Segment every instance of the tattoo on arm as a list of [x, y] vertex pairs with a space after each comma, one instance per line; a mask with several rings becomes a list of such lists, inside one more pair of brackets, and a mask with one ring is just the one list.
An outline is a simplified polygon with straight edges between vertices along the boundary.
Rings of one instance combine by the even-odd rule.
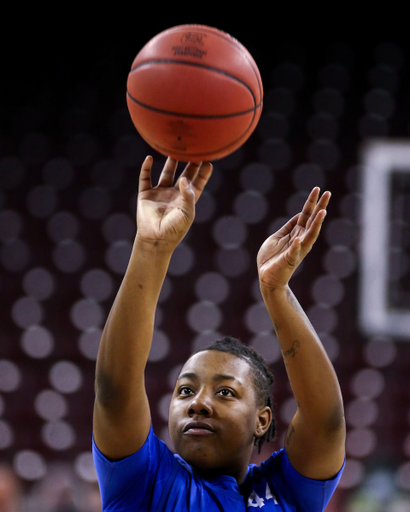
[[292, 346], [287, 350], [283, 352], [282, 352], [284, 357], [290, 356], [294, 357], [296, 355], [297, 351], [297, 350], [300, 346], [300, 342], [297, 340], [295, 340], [292, 344]]
[[292, 437], [293, 436], [295, 432], [295, 429], [293, 425], [294, 424], [290, 424], [287, 434], [286, 439], [286, 444], [289, 445], [291, 441]]

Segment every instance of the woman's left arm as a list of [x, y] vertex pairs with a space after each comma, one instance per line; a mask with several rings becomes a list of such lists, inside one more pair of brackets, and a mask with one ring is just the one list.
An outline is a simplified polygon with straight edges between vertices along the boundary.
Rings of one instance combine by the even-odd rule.
[[293, 467], [301, 474], [312, 479], [325, 480], [334, 477], [343, 465], [345, 454], [345, 425], [342, 395], [335, 371], [312, 325], [289, 287], [289, 280], [294, 271], [312, 247], [319, 234], [331, 193], [325, 192], [319, 200], [319, 188], [314, 188], [308, 198], [302, 212], [289, 221], [283, 228], [266, 240], [258, 253], [258, 269], [262, 295], [276, 331], [288, 376], [297, 404], [297, 411], [287, 431], [285, 446], [288, 457]]

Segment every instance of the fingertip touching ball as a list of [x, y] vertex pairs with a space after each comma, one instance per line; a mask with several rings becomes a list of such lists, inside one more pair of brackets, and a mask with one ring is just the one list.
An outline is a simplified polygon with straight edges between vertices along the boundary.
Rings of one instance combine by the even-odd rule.
[[133, 123], [144, 140], [158, 152], [182, 161], [199, 161], [220, 159], [230, 154], [244, 144], [256, 127], [261, 115], [263, 99], [263, 88], [259, 70], [251, 54], [242, 44], [225, 32], [212, 27], [191, 24], [173, 27], [158, 34], [143, 47], [134, 59], [127, 81], [127, 104]]

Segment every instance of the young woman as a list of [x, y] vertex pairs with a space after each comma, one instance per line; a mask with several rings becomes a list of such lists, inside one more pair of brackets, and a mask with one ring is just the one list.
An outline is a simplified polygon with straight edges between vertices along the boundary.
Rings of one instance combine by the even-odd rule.
[[289, 287], [289, 281], [294, 271], [313, 246], [325, 217], [330, 195], [327, 191], [319, 198], [319, 188], [312, 189], [302, 211], [264, 242], [257, 256], [257, 265], [262, 295], [276, 331], [290, 383], [297, 403], [297, 410], [286, 436], [285, 448], [275, 453], [260, 466], [249, 465], [253, 448], [275, 434], [269, 389], [272, 377], [266, 364], [258, 354], [234, 338], [225, 338], [191, 356], [183, 367], [177, 381], [169, 409], [169, 430], [176, 452], [175, 456], [152, 432], [149, 404], [144, 384], [144, 372], [151, 344], [157, 300], [174, 250], [190, 228], [194, 218], [195, 205], [213, 171], [210, 163], [189, 163], [175, 184], [176, 161], [168, 158], [155, 188], [151, 182], [152, 157], [147, 156], [141, 168], [137, 209], [137, 231], [128, 267], [106, 323], [97, 359], [93, 452], [105, 511], [243, 511], [255, 508], [280, 511], [319, 511], [325, 508], [340, 478], [344, 460], [345, 425], [342, 398], [336, 374], [312, 326]]

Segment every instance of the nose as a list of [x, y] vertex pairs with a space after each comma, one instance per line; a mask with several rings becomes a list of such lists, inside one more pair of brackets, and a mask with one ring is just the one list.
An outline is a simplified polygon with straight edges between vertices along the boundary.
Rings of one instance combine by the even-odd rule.
[[195, 395], [189, 405], [188, 412], [188, 416], [201, 415], [209, 417], [213, 415], [213, 409], [211, 401], [205, 394], [204, 392]]

